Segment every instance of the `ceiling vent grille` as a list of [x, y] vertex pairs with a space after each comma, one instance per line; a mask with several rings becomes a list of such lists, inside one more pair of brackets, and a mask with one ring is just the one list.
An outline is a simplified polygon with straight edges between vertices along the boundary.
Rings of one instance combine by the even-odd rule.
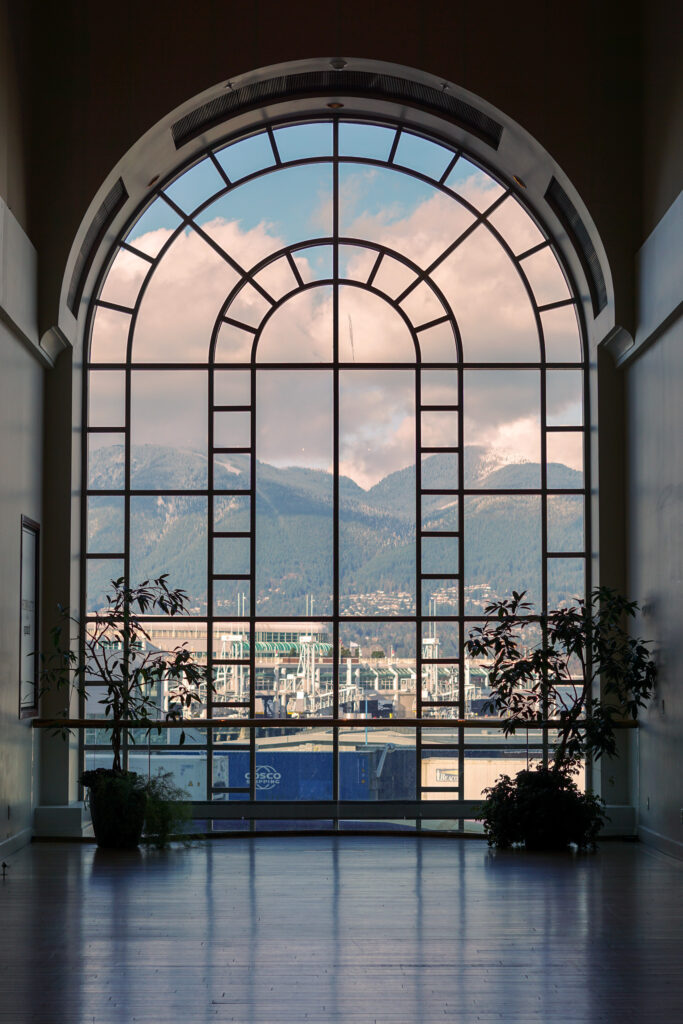
[[109, 192], [95, 215], [86, 234], [75, 263], [67, 298], [67, 303], [72, 315], [77, 316], [87, 276], [96, 252], [99, 246], [104, 239], [109, 226], [116, 215], [123, 206], [128, 198], [128, 193], [122, 179], [119, 178]]
[[607, 290], [605, 280], [597, 253], [585, 225], [581, 219], [578, 212], [565, 191], [553, 176], [545, 194], [545, 199], [562, 224], [576, 250], [587, 278], [594, 316], [598, 315], [607, 305]]
[[179, 119], [170, 129], [177, 149], [237, 113], [285, 98], [301, 98], [321, 95], [372, 96], [386, 100], [391, 100], [433, 111], [483, 140], [494, 149], [498, 148], [503, 130], [502, 126], [492, 118], [447, 91], [394, 76], [362, 71], [334, 71], [330, 70], [280, 76], [232, 90], [227, 90], [221, 95]]

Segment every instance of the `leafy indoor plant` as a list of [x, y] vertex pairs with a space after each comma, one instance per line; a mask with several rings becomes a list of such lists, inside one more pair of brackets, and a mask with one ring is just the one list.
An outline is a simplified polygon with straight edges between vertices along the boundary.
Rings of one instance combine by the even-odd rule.
[[618, 720], [635, 719], [653, 692], [657, 668], [645, 641], [631, 636], [625, 625], [639, 607], [607, 587], [593, 589], [589, 600], [551, 611], [546, 616], [519, 619], [534, 613], [523, 592], [486, 607], [487, 623], [473, 629], [465, 645], [470, 656], [491, 661], [488, 677], [491, 693], [488, 708], [504, 717], [503, 731], [506, 736], [548, 718], [557, 719], [557, 742], [551, 762], [544, 760], [535, 769], [520, 771], [513, 780], [505, 774], [487, 791], [481, 819], [490, 844], [503, 848], [520, 843], [537, 848], [564, 848], [572, 842], [583, 848], [593, 844], [604, 820], [604, 803], [592, 793], [581, 793], [574, 779], [584, 758], [599, 759], [602, 755], [617, 756], [615, 733]]
[[[101, 694], [98, 702], [111, 724], [107, 725], [113, 756], [112, 769], [100, 768], [84, 772], [79, 781], [88, 788], [93, 827], [99, 846], [132, 848], [139, 843], [146, 816], [153, 835], [168, 837], [170, 825], [178, 816], [178, 810], [165, 805], [176, 800], [180, 793], [165, 776], [148, 779], [122, 769], [122, 749], [126, 719], [149, 733], [159, 719], [182, 722], [185, 710], [200, 700], [200, 686], [210, 686], [206, 667], [196, 661], [184, 643], [166, 651], [152, 646], [144, 616], [161, 614], [170, 617], [185, 613], [188, 597], [182, 589], [170, 589], [164, 575], [130, 587], [123, 577], [112, 581], [105, 608], [81, 623], [68, 609], [60, 607], [58, 621], [51, 631], [52, 652], [42, 660], [41, 680], [45, 688], [58, 687], [86, 698]], [[65, 717], [70, 713], [68, 699]], [[136, 733], [130, 732], [133, 743]], [[179, 742], [184, 742], [184, 730]]]

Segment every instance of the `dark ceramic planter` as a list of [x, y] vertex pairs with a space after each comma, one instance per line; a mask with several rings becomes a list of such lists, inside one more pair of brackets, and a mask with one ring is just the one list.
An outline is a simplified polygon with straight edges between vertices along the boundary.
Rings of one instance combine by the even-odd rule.
[[100, 771], [94, 784], [83, 782], [88, 786], [90, 812], [96, 840], [99, 847], [110, 849], [133, 849], [139, 845], [144, 824], [146, 804], [146, 793], [136, 785], [137, 777], [135, 773], [126, 773], [120, 774]]

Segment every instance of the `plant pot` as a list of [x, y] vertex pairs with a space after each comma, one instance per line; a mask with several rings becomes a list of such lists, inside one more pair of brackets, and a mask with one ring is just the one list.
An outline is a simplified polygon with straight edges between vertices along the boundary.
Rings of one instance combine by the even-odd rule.
[[89, 789], [89, 804], [94, 832], [99, 847], [110, 849], [134, 849], [139, 845], [144, 823], [147, 798], [145, 790], [136, 773], [130, 772], [119, 773], [108, 769], [99, 769], [84, 773], [81, 781]]

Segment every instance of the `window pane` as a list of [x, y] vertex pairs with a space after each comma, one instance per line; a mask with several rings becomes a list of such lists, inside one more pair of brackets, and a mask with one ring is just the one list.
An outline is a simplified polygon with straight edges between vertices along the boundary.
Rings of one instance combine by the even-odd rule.
[[225, 188], [225, 183], [211, 160], [206, 158], [181, 174], [165, 191], [176, 205], [186, 213], [190, 213], [217, 192]]
[[222, 322], [218, 331], [215, 354], [215, 362], [220, 363], [244, 363], [250, 361], [255, 335], [250, 331]]
[[585, 595], [585, 560], [581, 558], [549, 558], [547, 562], [548, 596], [549, 608], [554, 608], [568, 606], [573, 604]]
[[121, 371], [91, 371], [88, 378], [88, 405], [89, 409], [88, 424], [92, 427], [122, 427], [125, 423], [125, 374]]
[[193, 489], [207, 487], [206, 461], [207, 439], [207, 374], [203, 372], [153, 371], [138, 371], [131, 374], [131, 441], [134, 448], [134, 460], [131, 466], [131, 486], [140, 489], [160, 488]]
[[124, 549], [124, 497], [104, 496], [100, 497], [90, 496], [87, 502], [88, 513], [87, 532], [87, 549], [89, 553], [122, 553]]
[[441, 255], [454, 239], [460, 236], [473, 220], [472, 215], [460, 204], [434, 187], [397, 169], [351, 165], [341, 165], [339, 174], [340, 184], [340, 233], [347, 237], [361, 238], [381, 244], [404, 255], [424, 269]]
[[584, 499], [582, 495], [549, 495], [547, 499], [548, 517], [548, 549], [553, 552], [570, 551], [575, 552], [584, 550]]
[[340, 627], [339, 708], [341, 717], [398, 718], [413, 715], [416, 689], [416, 628], [414, 623], [371, 621], [362, 622], [343, 622]]
[[127, 353], [127, 345], [131, 319], [129, 314], [103, 307], [96, 307], [93, 323], [90, 348], [90, 362], [125, 362]]
[[402, 132], [398, 144], [394, 158], [394, 163], [417, 171], [437, 181], [440, 179], [453, 158], [454, 152], [439, 144], [408, 132]]
[[395, 299], [404, 291], [407, 286], [416, 280], [415, 272], [397, 260], [385, 256], [373, 281], [373, 287]]
[[319, 237], [329, 237], [332, 233], [332, 174], [330, 164], [313, 164], [280, 169], [251, 180], [231, 190], [205, 209], [198, 217], [198, 224], [242, 267], [248, 270], [268, 255], [292, 244]]
[[463, 434], [466, 486], [480, 488], [535, 488], [540, 486], [540, 375], [538, 371], [509, 369], [500, 371], [474, 370], [464, 372], [464, 415]]
[[249, 580], [213, 580], [213, 615], [220, 615], [235, 614], [241, 616], [250, 614], [251, 588]]
[[415, 474], [414, 371], [347, 370], [340, 373], [340, 471], [342, 478], [340, 490], [340, 600], [342, 609], [351, 614], [404, 614], [414, 607], [415, 550]]
[[422, 529], [437, 532], [451, 532], [459, 530], [459, 500], [457, 495], [435, 495], [422, 495]]
[[369, 801], [411, 799], [416, 799], [416, 781], [415, 729], [388, 727], [387, 731], [383, 729], [344, 728], [339, 730], [339, 795], [341, 800], [365, 800]]
[[544, 241], [544, 237], [540, 230], [526, 211], [514, 197], [510, 196], [489, 216], [489, 222], [499, 231], [514, 253], [519, 254], [528, 250]]
[[583, 373], [579, 370], [558, 370], [546, 372], [547, 425], [552, 426], [581, 426], [583, 422]]
[[422, 411], [421, 416], [421, 443], [423, 448], [431, 447], [440, 448], [457, 447], [459, 443], [459, 415], [457, 411]]
[[242, 532], [248, 530], [250, 525], [250, 513], [251, 499], [249, 494], [233, 496], [217, 496], [213, 498], [214, 512], [214, 530], [221, 532]]
[[238, 280], [238, 273], [194, 231], [188, 229], [176, 238], [154, 270], [140, 305], [133, 341], [133, 359], [137, 362], [205, 362], [208, 358], [210, 341], [216, 320], [229, 293]]
[[[412, 289], [400, 303], [401, 307], [415, 328], [419, 328], [423, 325], [443, 317], [448, 311], [436, 294], [433, 288], [427, 282], [423, 281]], [[430, 349], [428, 344], [427, 349], [423, 350], [423, 357], [427, 362], [435, 357], [429, 355]], [[422, 345], [422, 338], [430, 332], [425, 331], [420, 334], [420, 342]]]
[[395, 135], [395, 129], [372, 125], [346, 123], [342, 122], [339, 126], [339, 150], [340, 156], [346, 156], [365, 157], [378, 160], [384, 160], [388, 159]]
[[250, 447], [251, 441], [251, 413], [238, 411], [214, 412], [214, 447]]
[[373, 249], [369, 249], [362, 246], [339, 245], [339, 270], [340, 278], [346, 278], [363, 282], [367, 281], [379, 254]]
[[120, 432], [110, 434], [88, 434], [88, 466], [87, 485], [89, 489], [100, 490], [124, 489], [125, 483], [124, 461], [125, 455], [125, 435]]
[[215, 406], [242, 405], [251, 405], [251, 377], [249, 371], [233, 370], [225, 371], [215, 372], [213, 376], [214, 402]]
[[531, 303], [515, 265], [502, 247], [484, 226], [480, 226], [434, 271], [433, 277], [453, 309], [462, 337], [465, 360], [476, 362], [507, 361], [540, 361], [540, 351], [537, 328]]
[[255, 799], [265, 801], [288, 800], [328, 800], [332, 798], [332, 780], [333, 760], [331, 731], [299, 729], [282, 738], [278, 730], [265, 730], [256, 740], [255, 775]]
[[332, 314], [332, 288], [327, 285], [300, 292], [283, 303], [265, 325], [258, 341], [257, 358], [258, 362], [331, 362], [333, 325]]
[[422, 614], [434, 616], [441, 615], [459, 615], [460, 581], [448, 578], [423, 579], [421, 583], [422, 599]]
[[99, 296], [100, 300], [132, 308], [135, 304], [139, 292], [145, 277], [151, 268], [149, 262], [124, 249], [120, 249], [115, 258], [110, 268]]
[[331, 246], [315, 246], [309, 248], [297, 250], [294, 255], [294, 259], [302, 279], [306, 283], [316, 280], [330, 280], [333, 276], [333, 250]]
[[279, 258], [265, 267], [255, 276], [255, 280], [277, 301], [286, 294], [296, 289], [298, 285], [288, 260], [284, 258]]
[[480, 614], [482, 605], [473, 603], [483, 599], [482, 588], [488, 588], [485, 592], [488, 598], [500, 599], [511, 594], [512, 590], [526, 591], [528, 600], [539, 610], [541, 599], [541, 499], [536, 496], [486, 496], [465, 498], [465, 538], [466, 554], [464, 570], [465, 602], [465, 614]]
[[126, 238], [126, 242], [151, 256], [155, 257], [173, 232], [181, 222], [178, 215], [163, 198], [159, 197], [150, 204], [136, 222]]
[[522, 264], [523, 269], [529, 279], [532, 288], [538, 305], [542, 305], [563, 300], [570, 297], [568, 285], [555, 256], [549, 246], [525, 259]]
[[250, 573], [250, 538], [232, 537], [220, 537], [214, 539], [214, 574], [239, 574]]
[[284, 717], [288, 714], [298, 717], [330, 717], [333, 709], [333, 662], [330, 632], [326, 624], [312, 622], [304, 623], [270, 622], [258, 621], [255, 632], [256, 684], [256, 697], [259, 703], [258, 714], [267, 717]]
[[426, 363], [455, 363], [458, 358], [455, 335], [449, 322], [445, 322], [419, 332], [418, 339], [422, 361]]
[[225, 490], [249, 491], [251, 486], [251, 470], [252, 464], [250, 455], [241, 453], [233, 454], [220, 453], [214, 457], [214, 489], [219, 492]]
[[91, 613], [107, 607], [106, 597], [112, 590], [111, 582], [123, 576], [124, 572], [123, 560], [91, 558], [86, 561], [86, 612]]
[[297, 125], [275, 130], [274, 135], [281, 160], [285, 162], [319, 156], [332, 156], [332, 123], [315, 123], [311, 124]]
[[423, 405], [441, 405], [457, 407], [458, 403], [458, 393], [459, 373], [454, 370], [423, 370], [421, 374], [421, 400]]
[[547, 433], [547, 454], [548, 470], [547, 475], [549, 487], [566, 488], [579, 488], [583, 486], [583, 456], [584, 436], [582, 432], [569, 432]]
[[313, 595], [316, 613], [329, 614], [331, 610], [332, 574], [332, 374], [328, 371], [261, 371], [257, 375], [256, 510], [256, 600], [259, 611], [275, 614], [305, 614], [307, 597]]
[[446, 181], [446, 186], [464, 198], [478, 210], [483, 211], [489, 208], [492, 204], [504, 191], [501, 185], [479, 168], [461, 156]]
[[339, 357], [341, 362], [415, 362], [416, 356], [415, 346], [410, 331], [398, 313], [382, 298], [369, 292], [349, 286], [339, 286]]
[[169, 573], [169, 586], [183, 588], [188, 594], [188, 609], [191, 614], [200, 614], [206, 611], [207, 528], [207, 497], [169, 495], [149, 497], [132, 497], [130, 506], [131, 530], [130, 570], [131, 583], [135, 583]]
[[217, 153], [217, 159], [227, 174], [231, 181], [236, 181], [257, 171], [273, 165], [276, 161], [267, 133], [263, 132], [232, 144]]
[[581, 362], [582, 355], [576, 308], [572, 305], [542, 312], [541, 318], [546, 350], [546, 359], [550, 362]]

